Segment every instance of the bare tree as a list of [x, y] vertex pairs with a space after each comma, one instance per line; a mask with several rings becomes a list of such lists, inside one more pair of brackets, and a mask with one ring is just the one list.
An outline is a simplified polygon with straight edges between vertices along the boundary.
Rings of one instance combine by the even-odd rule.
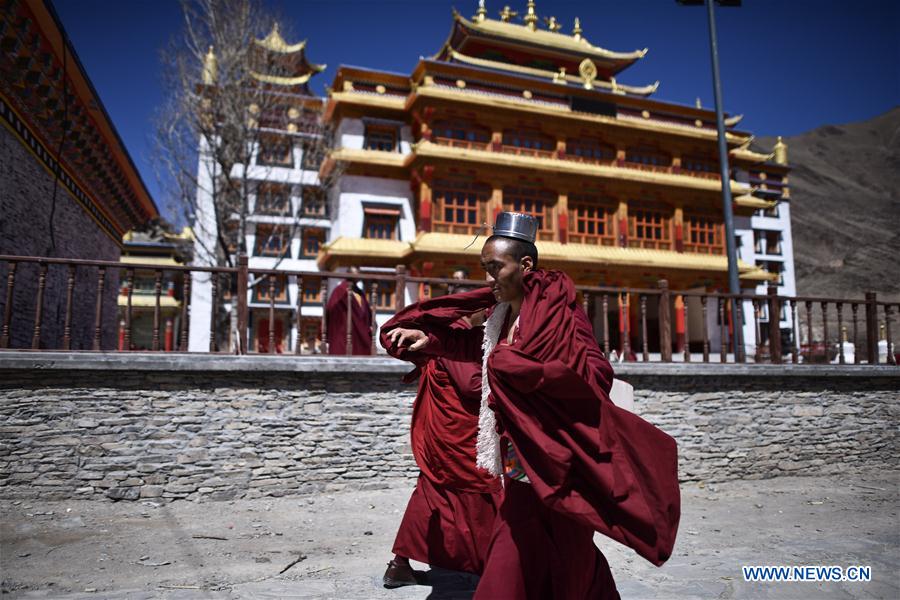
[[[183, 22], [182, 32], [162, 53], [167, 101], [157, 115], [156, 153], [158, 173], [172, 209], [194, 227], [197, 249], [194, 263], [209, 266], [234, 266], [237, 254], [247, 254], [246, 240], [249, 233], [264, 233], [266, 238], [257, 237], [257, 247], [288, 249], [299, 231], [300, 219], [307, 207], [275, 193], [267, 183], [268, 173], [280, 161], [293, 163], [294, 148], [302, 149], [302, 168], [316, 171], [333, 146], [334, 132], [322, 120], [322, 100], [307, 93], [305, 85], [294, 87], [281, 83], [297, 79], [291, 64], [259, 42], [262, 38], [280, 40], [277, 17], [256, 0], [182, 0]], [[323, 199], [340, 175], [341, 168], [324, 171], [310, 191]], [[257, 228], [258, 215], [267, 213], [290, 218], [268, 229]], [[275, 269], [286, 254], [282, 251], [275, 264]]]

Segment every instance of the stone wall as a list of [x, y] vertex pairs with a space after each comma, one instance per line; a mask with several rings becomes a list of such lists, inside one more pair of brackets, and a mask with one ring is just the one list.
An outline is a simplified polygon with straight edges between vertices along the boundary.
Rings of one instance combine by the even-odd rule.
[[[61, 182], [57, 187], [54, 207], [54, 179], [13, 133], [0, 124], [0, 254], [114, 261], [120, 260], [120, 248], [81, 207]], [[38, 284], [38, 264], [21, 262], [17, 267], [12, 312], [10, 348], [31, 348]], [[72, 349], [91, 349], [93, 343], [97, 290], [97, 268], [80, 266], [76, 272], [73, 300]], [[68, 272], [65, 266], [51, 265], [48, 270], [43, 309], [41, 348], [53, 349], [62, 347]], [[116, 270], [106, 274], [102, 313], [102, 348], [113, 349], [117, 343], [116, 308], [119, 274]], [[6, 262], [0, 262], [0, 316], [5, 309], [8, 266]], [[51, 244], [51, 213], [55, 245]]]
[[[0, 496], [21, 498], [214, 499], [287, 495], [410, 484], [417, 471], [410, 452], [408, 426], [415, 389], [398, 381], [407, 366], [387, 359], [117, 355], [42, 355], [0, 352]], [[674, 436], [680, 445], [680, 472], [684, 481], [771, 477], [782, 473], [822, 474], [860, 467], [897, 466], [900, 369], [887, 367], [826, 368], [648, 365], [620, 367], [618, 375], [635, 385], [635, 411]]]

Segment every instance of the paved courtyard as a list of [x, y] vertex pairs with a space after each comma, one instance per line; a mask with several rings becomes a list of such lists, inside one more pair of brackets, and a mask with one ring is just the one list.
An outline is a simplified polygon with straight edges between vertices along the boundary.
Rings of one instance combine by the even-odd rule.
[[[0, 501], [0, 567], [4, 595], [11, 598], [218, 599], [232, 598], [377, 599], [469, 599], [476, 579], [452, 572], [429, 571], [429, 585], [388, 591], [379, 583], [410, 487], [381, 490], [227, 502], [132, 503]], [[859, 599], [900, 597], [900, 528], [898, 490], [900, 472], [864, 471], [837, 477], [784, 477], [766, 480], [684, 485], [682, 519], [674, 556], [663, 568], [656, 568], [623, 547], [598, 537], [597, 542], [607, 555], [623, 599], [812, 598]], [[742, 580], [741, 565], [870, 565], [873, 579], [865, 583], [749, 583]]]

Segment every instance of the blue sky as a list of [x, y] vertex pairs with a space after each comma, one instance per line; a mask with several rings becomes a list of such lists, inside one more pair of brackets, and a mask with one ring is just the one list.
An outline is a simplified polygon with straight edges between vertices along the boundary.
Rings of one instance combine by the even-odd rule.
[[[758, 136], [793, 135], [824, 125], [864, 120], [883, 113], [900, 103], [900, 1], [883, 0], [744, 0], [741, 8], [717, 9], [717, 19], [725, 110], [746, 115], [741, 125]], [[162, 101], [160, 49], [180, 31], [181, 15], [177, 0], [51, 0], [79, 56], [160, 209], [165, 211], [166, 199], [161, 196], [151, 160], [153, 116]], [[478, 0], [267, 0], [269, 4], [286, 18], [282, 28], [289, 42], [308, 38], [307, 55], [312, 62], [327, 63], [327, 70], [313, 79], [312, 89], [321, 95], [341, 63], [409, 73], [420, 58], [438, 51], [450, 31], [452, 6], [468, 16], [474, 13]], [[699, 96], [704, 106], [713, 106], [707, 21], [703, 7], [682, 7], [673, 0], [537, 0], [537, 12], [542, 16], [555, 15], [569, 32], [575, 16], [580, 17], [584, 34], [593, 44], [620, 52], [649, 47], [646, 57], [619, 75], [620, 83], [640, 85], [660, 80], [657, 99], [690, 104]], [[524, 13], [525, 0], [486, 0], [492, 18], [506, 4]]]

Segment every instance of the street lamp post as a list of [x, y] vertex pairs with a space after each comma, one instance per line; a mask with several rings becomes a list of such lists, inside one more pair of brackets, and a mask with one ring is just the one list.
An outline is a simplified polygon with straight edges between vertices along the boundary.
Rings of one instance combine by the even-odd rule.
[[[742, 0], [676, 0], [679, 4], [688, 6], [705, 4], [707, 8], [711, 54], [714, 95], [722, 192], [723, 212], [725, 228], [725, 244], [728, 268], [729, 293], [735, 296], [732, 306], [734, 308], [740, 300], [736, 297], [740, 292], [737, 255], [735, 244], [734, 223], [730, 183], [731, 182], [724, 120], [722, 94], [719, 67], [715, 20], [713, 2], [723, 6], [740, 6]], [[734, 321], [733, 348], [735, 360], [739, 360], [742, 348], [742, 333], [743, 324]], [[737, 317], [737, 311], [733, 311], [733, 319]]]

